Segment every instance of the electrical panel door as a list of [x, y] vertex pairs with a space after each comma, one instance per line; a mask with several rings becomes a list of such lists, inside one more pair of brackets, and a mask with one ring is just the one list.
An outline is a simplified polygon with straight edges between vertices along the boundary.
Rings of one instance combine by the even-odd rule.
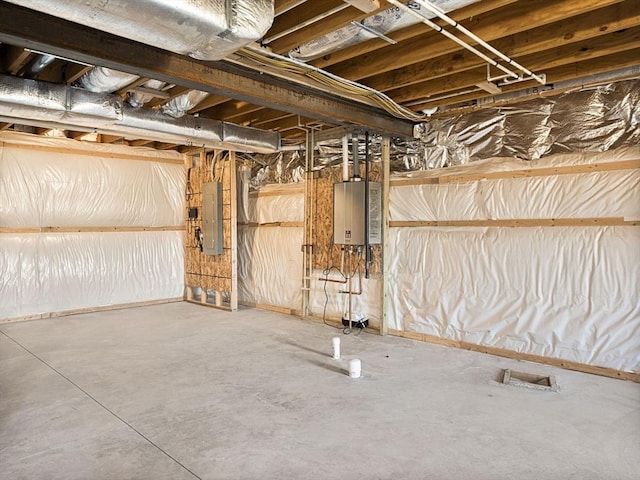
[[202, 198], [202, 232], [203, 236], [202, 245], [202, 252], [209, 255], [221, 255], [223, 252], [223, 225], [222, 218], [223, 214], [222, 203], [222, 183], [218, 182], [211, 182], [209, 183], [203, 183]]

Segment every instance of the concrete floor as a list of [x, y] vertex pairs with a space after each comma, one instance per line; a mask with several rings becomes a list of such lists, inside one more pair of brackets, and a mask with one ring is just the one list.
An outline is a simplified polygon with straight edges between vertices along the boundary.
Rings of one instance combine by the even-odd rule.
[[[465, 479], [637, 479], [640, 471], [640, 385], [636, 384], [407, 340], [366, 334], [342, 336], [343, 361], [330, 359], [331, 339], [339, 330], [274, 313], [248, 309], [233, 314], [183, 303], [0, 325], [0, 479]], [[555, 375], [562, 391], [556, 393], [505, 386], [495, 382], [502, 368]], [[364, 378], [351, 380], [345, 373], [348, 358], [361, 358]]]

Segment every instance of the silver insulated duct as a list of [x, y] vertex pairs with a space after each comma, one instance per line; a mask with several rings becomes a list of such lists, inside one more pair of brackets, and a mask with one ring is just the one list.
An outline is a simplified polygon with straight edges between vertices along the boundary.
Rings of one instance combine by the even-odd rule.
[[274, 0], [68, 0], [8, 0], [9, 2], [149, 45], [202, 60], [221, 60], [246, 45], [262, 38], [272, 24], [274, 17]]
[[66, 128], [93, 131], [118, 135], [128, 138], [139, 138], [157, 141], [261, 153], [274, 152], [280, 148], [280, 137], [278, 133], [230, 124], [225, 122], [187, 115], [176, 119], [155, 110], [132, 108], [117, 95], [91, 92], [79, 88], [24, 79], [11, 76], [0, 75], [0, 117], [16, 123], [37, 124], [54, 128]]

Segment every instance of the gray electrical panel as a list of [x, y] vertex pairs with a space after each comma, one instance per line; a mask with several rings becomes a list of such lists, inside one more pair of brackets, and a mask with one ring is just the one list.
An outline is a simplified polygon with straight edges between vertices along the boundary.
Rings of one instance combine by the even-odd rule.
[[223, 215], [222, 202], [222, 183], [218, 182], [212, 182], [208, 183], [203, 183], [202, 198], [202, 232], [203, 236], [202, 245], [202, 252], [208, 255], [221, 255], [223, 252], [223, 224], [222, 219]]
[[[365, 181], [355, 181], [334, 184], [334, 244], [351, 245], [380, 244], [382, 240], [382, 187], [380, 183], [374, 182], [369, 182], [369, 193], [368, 212], [365, 211]], [[369, 220], [368, 242], [365, 241], [365, 214]]]

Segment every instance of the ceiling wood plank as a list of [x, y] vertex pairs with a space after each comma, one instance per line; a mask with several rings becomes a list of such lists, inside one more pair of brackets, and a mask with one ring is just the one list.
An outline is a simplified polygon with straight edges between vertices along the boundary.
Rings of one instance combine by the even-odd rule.
[[7, 49], [2, 62], [2, 67], [3, 71], [10, 73], [13, 75], [17, 74], [31, 59], [32, 53], [20, 47], [10, 45]]
[[277, 36], [292, 29], [309, 22], [319, 21], [328, 11], [338, 8], [352, 8], [341, 0], [329, 0], [317, 1], [318, 0], [306, 3], [290, 10], [277, 17], [264, 37], [265, 41], [268, 44], [271, 37]]
[[192, 114], [200, 112], [208, 109], [212, 107], [217, 106], [229, 101], [229, 98], [223, 96], [211, 94], [188, 112], [188, 113]]
[[[490, 12], [481, 19], [476, 19], [464, 25], [486, 42], [551, 23], [612, 4], [620, 2], [622, 0], [559, 0], [552, 2], [535, 2], [533, 5], [529, 2], [516, 3], [508, 8]], [[351, 59], [331, 67], [330, 71], [337, 75], [354, 80], [358, 80], [433, 58], [440, 55], [457, 51], [459, 47], [456, 43], [434, 31], [429, 34], [411, 39], [405, 42], [380, 49], [371, 55], [365, 55], [355, 59]]]
[[274, 7], [274, 15], [277, 16], [281, 15], [287, 11], [300, 5], [306, 2], [308, 0], [276, 0]]
[[[622, 51], [634, 49], [640, 46], [640, 26], [638, 26], [591, 39], [577, 42], [560, 47], [533, 54], [515, 57], [514, 59], [520, 63], [528, 66], [538, 73], [544, 73], [546, 70], [571, 63], [618, 53]], [[483, 66], [452, 75], [448, 75], [387, 93], [396, 101], [402, 103], [435, 95], [448, 91], [471, 86], [486, 80], [486, 70]], [[640, 65], [640, 57], [636, 61]]]
[[[636, 66], [640, 57], [640, 48], [615, 54], [573, 63], [551, 69], [546, 72], [548, 84], [552, 84], [575, 79], [583, 79], [586, 84], [588, 77], [630, 67]], [[415, 105], [412, 109], [418, 111], [428, 108], [456, 105], [466, 102], [470, 102], [494, 96], [485, 92], [475, 92], [453, 98], [437, 100]], [[503, 88], [503, 93], [522, 91], [537, 86], [535, 82], [516, 84]], [[560, 90], [553, 90], [547, 94], [558, 94]]]
[[91, 66], [87, 66], [79, 64], [74, 64], [70, 63], [72, 64], [67, 64], [64, 73], [64, 83], [71, 84], [77, 80], [94, 67]]
[[150, 79], [146, 77], [140, 77], [117, 91], [116, 94], [122, 96], [126, 95], [127, 92], [132, 89], [140, 86], [147, 82]]
[[[632, 5], [616, 4], [581, 15], [499, 39], [492, 42], [493, 46], [507, 55], [513, 57], [525, 55], [609, 34], [615, 31], [640, 25], [640, 1]], [[406, 86], [484, 65], [484, 61], [469, 51], [461, 50], [437, 57], [369, 78], [366, 82], [370, 87], [383, 91], [396, 90], [400, 87]], [[527, 68], [534, 68], [530, 65], [524, 63]]]

